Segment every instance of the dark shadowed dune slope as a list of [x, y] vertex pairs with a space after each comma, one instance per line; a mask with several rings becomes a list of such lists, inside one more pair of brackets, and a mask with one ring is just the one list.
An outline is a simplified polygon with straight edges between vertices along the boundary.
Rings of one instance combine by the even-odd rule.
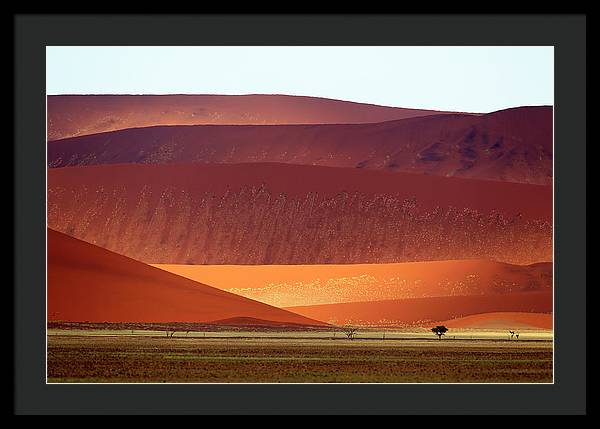
[[522, 107], [479, 116], [459, 114], [427, 116], [374, 124], [246, 126], [167, 126], [131, 129], [50, 142], [48, 146], [48, 162], [50, 167], [129, 163], [173, 163], [194, 161], [208, 163], [230, 163], [271, 162], [405, 172], [538, 184], [550, 184], [552, 179], [552, 107]]

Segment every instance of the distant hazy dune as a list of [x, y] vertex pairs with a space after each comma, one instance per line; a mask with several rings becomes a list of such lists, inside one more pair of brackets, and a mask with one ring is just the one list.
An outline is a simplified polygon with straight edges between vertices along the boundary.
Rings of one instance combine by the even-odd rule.
[[417, 173], [538, 184], [551, 184], [553, 151], [552, 140], [552, 106], [514, 108], [477, 116], [465, 114], [439, 114], [378, 123], [358, 124], [323, 124], [262, 126], [258, 125], [235, 125], [161, 126], [127, 129], [52, 141], [48, 145], [48, 162], [50, 167], [128, 163], [171, 163], [192, 162], [221, 163], [274, 162], [305, 165], [315, 165]]
[[130, 128], [163, 125], [232, 124], [298, 124], [361, 123], [378, 122], [427, 115], [448, 113], [429, 110], [391, 107], [314, 97], [279, 95], [55, 95], [48, 97], [48, 136], [49, 140]]

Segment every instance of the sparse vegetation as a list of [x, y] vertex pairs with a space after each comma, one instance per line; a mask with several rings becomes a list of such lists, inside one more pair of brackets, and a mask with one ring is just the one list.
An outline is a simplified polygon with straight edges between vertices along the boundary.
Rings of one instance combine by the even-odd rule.
[[449, 341], [437, 344], [436, 339], [402, 342], [377, 339], [369, 341], [331, 341], [326, 336], [322, 339], [294, 338], [252, 339], [184, 337], [115, 335], [48, 335], [48, 382], [314, 382], [552, 382], [552, 341], [523, 341], [518, 345], [496, 340]]
[[509, 333], [510, 335], [509, 340], [511, 340], [515, 337], [518, 342], [519, 336], [520, 334], [517, 332], [510, 330], [509, 329]]
[[348, 339], [353, 340], [356, 334], [358, 329], [357, 328], [348, 326], [344, 328], [344, 332]]

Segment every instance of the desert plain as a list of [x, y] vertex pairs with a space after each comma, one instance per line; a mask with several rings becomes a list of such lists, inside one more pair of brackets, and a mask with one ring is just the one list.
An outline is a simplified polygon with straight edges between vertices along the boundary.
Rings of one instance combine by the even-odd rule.
[[[134, 383], [545, 383], [553, 382], [552, 106], [522, 106], [491, 113], [443, 112], [389, 107], [316, 98], [268, 95], [246, 96], [89, 96], [48, 96], [47, 382]], [[448, 331], [438, 337], [431, 329], [443, 325]]]
[[366, 383], [485, 383], [493, 382], [552, 383], [552, 332], [547, 330], [529, 330], [522, 333], [519, 340], [509, 340], [504, 329], [456, 329], [449, 338], [438, 340], [423, 329], [404, 331], [359, 330], [354, 340], [348, 340], [343, 331], [216, 331], [176, 332], [173, 337], [167, 337], [163, 331], [142, 330], [76, 330], [50, 329], [48, 337], [48, 382], [157, 383]]

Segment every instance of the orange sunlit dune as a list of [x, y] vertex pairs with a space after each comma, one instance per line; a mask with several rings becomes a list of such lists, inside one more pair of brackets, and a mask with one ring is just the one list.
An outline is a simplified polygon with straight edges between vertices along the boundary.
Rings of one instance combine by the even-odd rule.
[[438, 296], [481, 295], [500, 294], [523, 291], [548, 290], [552, 289], [552, 263], [544, 263], [527, 266], [514, 265], [484, 260], [457, 260], [446, 261], [382, 264], [310, 265], [192, 265], [158, 264], [154, 266], [184, 277], [275, 306], [282, 307], [365, 301], [371, 301]]
[[52, 230], [48, 228], [48, 264], [47, 309], [49, 321], [87, 322], [172, 322], [217, 323], [222, 320], [240, 318], [260, 320], [262, 324], [277, 324], [322, 325], [322, 323], [296, 314], [239, 296], [154, 268], [142, 263]]
[[505, 312], [552, 313], [553, 295], [552, 291], [539, 291], [535, 292], [522, 292], [498, 295], [453, 296], [349, 303], [317, 305], [311, 306], [291, 307], [287, 308], [296, 313], [312, 318], [316, 318], [334, 324], [347, 324], [383, 326], [422, 325], [483, 313]]

